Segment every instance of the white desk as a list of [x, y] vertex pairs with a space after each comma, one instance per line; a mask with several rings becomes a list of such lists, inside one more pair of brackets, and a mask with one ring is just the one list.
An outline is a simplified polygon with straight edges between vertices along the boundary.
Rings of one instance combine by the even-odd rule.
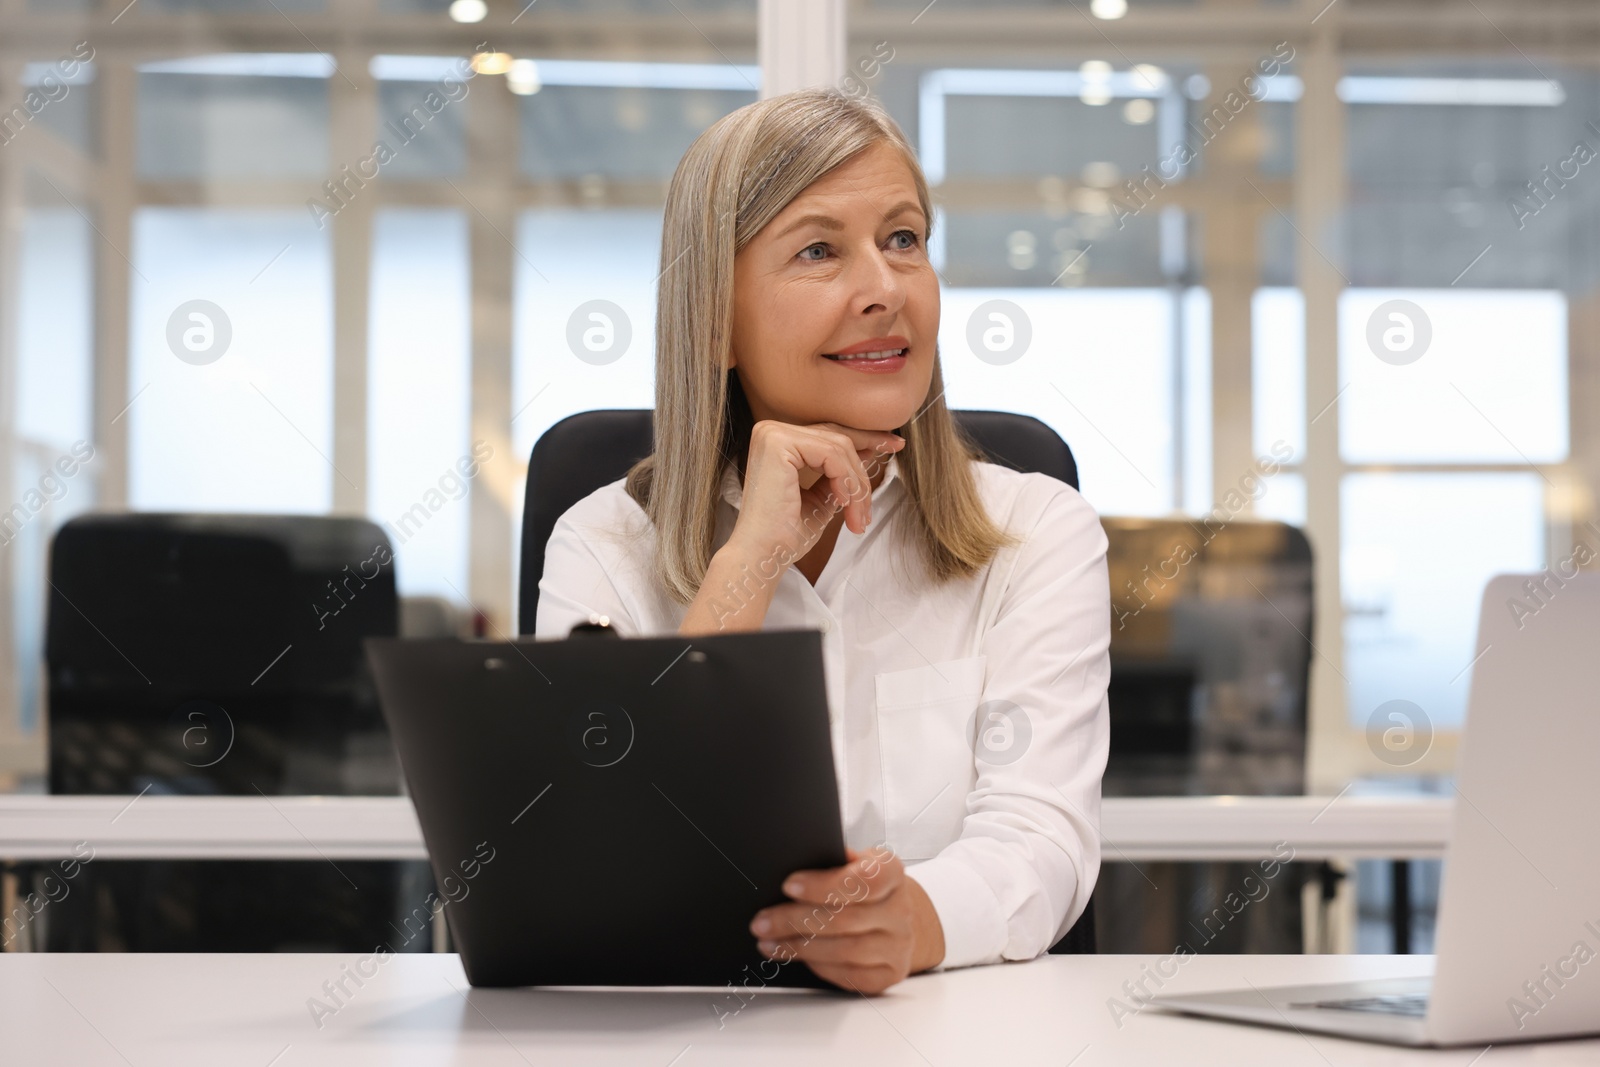
[[[0, 795], [0, 859], [47, 860], [69, 857], [79, 841], [91, 846], [95, 858], [119, 859], [422, 859], [425, 853], [411, 801], [404, 797], [57, 797]], [[1452, 802], [1442, 797], [1342, 797], [1236, 797], [1106, 798], [1102, 812], [1103, 855], [1106, 862], [1160, 860], [1256, 860], [1272, 854], [1278, 842], [1287, 842], [1301, 861], [1334, 858], [1442, 858]]]
[[[911, 978], [879, 998], [805, 991], [755, 994], [735, 1016], [716, 1017], [740, 1006], [723, 990], [470, 990], [454, 955], [401, 955], [386, 962], [318, 1029], [305, 1002], [363, 957], [327, 955], [12, 955], [0, 956], [0, 1044], [6, 1064], [137, 1067], [309, 1067], [320, 1064], [601, 1065], [688, 1067], [717, 1064], [984, 1067], [1139, 1065], [1332, 1065], [1425, 1062], [1467, 1067], [1482, 1050], [1408, 1051], [1365, 1043], [1165, 1015], [1151, 1008], [1116, 1023], [1106, 1005], [1152, 956], [1057, 957]], [[1431, 957], [1275, 956], [1201, 956], [1186, 962], [1165, 989], [1174, 992], [1428, 973]], [[1482, 1065], [1600, 1063], [1600, 1040], [1494, 1047]]]

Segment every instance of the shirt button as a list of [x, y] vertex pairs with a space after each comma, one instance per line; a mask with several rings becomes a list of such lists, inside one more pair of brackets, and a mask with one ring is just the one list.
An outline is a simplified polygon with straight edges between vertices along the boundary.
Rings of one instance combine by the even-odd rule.
[[822, 633], [827, 633], [831, 632], [832, 626], [831, 620], [823, 619], [820, 623], [820, 629]]

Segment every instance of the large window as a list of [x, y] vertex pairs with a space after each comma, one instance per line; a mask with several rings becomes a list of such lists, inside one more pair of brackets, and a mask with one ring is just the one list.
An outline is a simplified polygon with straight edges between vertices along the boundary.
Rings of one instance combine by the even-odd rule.
[[[940, 348], [948, 399], [956, 407], [1018, 411], [1052, 425], [1071, 445], [1080, 467], [1081, 490], [1101, 513], [1115, 515], [1164, 515], [1174, 510], [1176, 490], [1174, 405], [1178, 404], [1174, 352], [1186, 333], [1186, 303], [1166, 290], [1143, 288], [1076, 289], [972, 288], [949, 289], [943, 296]], [[1187, 302], [1204, 308], [1198, 292]]]
[[[1131, 0], [1121, 23], [1060, 0], [858, 0], [850, 4], [844, 88], [880, 99], [913, 140], [933, 187], [944, 314], [939, 340], [951, 406], [1027, 412], [1059, 430], [1078, 456], [1084, 494], [1105, 516], [1205, 516], [1257, 457], [1283, 445], [1291, 458], [1244, 513], [1304, 526], [1318, 559], [1312, 778], [1395, 771], [1371, 754], [1364, 724], [1376, 705], [1402, 697], [1427, 710], [1441, 741], [1410, 773], [1448, 772], [1472, 670], [1476, 598], [1489, 574], [1569, 559], [1600, 498], [1596, 217], [1600, 212], [1600, 77], [1549, 57], [1559, 44], [1462, 18], [1443, 36], [1421, 0], [1308, 6]], [[0, 501], [26, 517], [8, 541], [5, 656], [14, 682], [0, 703], [0, 765], [37, 766], [43, 575], [51, 533], [86, 507], [359, 514], [383, 525], [398, 547], [401, 593], [467, 602], [511, 630], [524, 462], [541, 432], [577, 410], [651, 405], [661, 206], [670, 172], [694, 135], [761, 92], [756, 0], [547, 0], [467, 26], [451, 21], [449, 0], [153, 0], [0, 5], [27, 33], [0, 32], [0, 383], [9, 389]], [[79, 440], [96, 455], [61, 491], [29, 493]], [[447, 474], [480, 444], [496, 458], [465, 485]], [[1593, 22], [1592, 6], [1569, 0], [1561, 9]]]
[[13, 508], [2, 534], [13, 592], [12, 656], [16, 665], [14, 691], [18, 704], [16, 729], [25, 735], [38, 734], [42, 686], [39, 658], [47, 587], [38, 561], [44, 558], [55, 525], [95, 506], [97, 466], [92, 459], [70, 478], [62, 478], [54, 466], [65, 457], [72, 463], [95, 445], [89, 399], [92, 376], [93, 313], [89, 298], [93, 265], [92, 230], [86, 219], [47, 187], [44, 204], [25, 213], [18, 249], [19, 289], [17, 302], [14, 431], [10, 459]]
[[[531, 444], [556, 419], [593, 406], [651, 406], [654, 303], [662, 200], [674, 165], [690, 141], [718, 117], [757, 97], [756, 0], [609, 0], [604, 4], [541, 0], [538, 9], [491, 20], [469, 37], [443, 0], [379, 0], [375, 7], [336, 0], [143, 0], [138, 4], [26, 4], [27, 42], [59, 40], [59, 47], [19, 53], [18, 38], [0, 29], [0, 220], [20, 219], [21, 230], [0, 235], [1, 313], [12, 431], [3, 443], [4, 496], [23, 508], [7, 539], [10, 686], [0, 701], [0, 768], [40, 766], [41, 665], [48, 543], [62, 522], [86, 508], [362, 515], [381, 525], [395, 547], [401, 596], [444, 598], [510, 630], [522, 477]], [[59, 492], [48, 470], [81, 441], [94, 456]], [[619, 32], [622, 16], [650, 24], [646, 45]], [[596, 349], [596, 328], [617, 342], [614, 355]], [[474, 478], [459, 471], [488, 456]]]
[[457, 464], [474, 453], [470, 422], [470, 287], [467, 219], [461, 209], [389, 209], [380, 210], [374, 221], [369, 322], [368, 449], [369, 515], [382, 526], [396, 548], [396, 579], [402, 595], [433, 595], [456, 599], [468, 586], [469, 531], [466, 483]]
[[[1466, 707], [1480, 590], [1493, 574], [1515, 570], [1537, 571], [1546, 565], [1547, 492], [1558, 484], [1545, 469], [1563, 463], [1569, 452], [1567, 300], [1559, 290], [1348, 289], [1339, 303], [1339, 400], [1317, 416], [1338, 420], [1341, 459], [1349, 470], [1341, 485], [1341, 564], [1349, 722], [1361, 729], [1377, 706], [1406, 692], [1440, 729], [1458, 729]], [[1303, 456], [1306, 436], [1303, 301], [1294, 289], [1262, 289], [1255, 295], [1255, 448], [1282, 439]], [[1257, 510], [1299, 524], [1306, 520], [1303, 477], [1288, 472], [1277, 477]]]
[[915, 141], [938, 206], [932, 249], [945, 289], [940, 344], [949, 401], [954, 406], [1018, 411], [1035, 416], [1061, 432], [1078, 457], [1083, 493], [1103, 514], [1152, 516], [1208, 509], [1211, 476], [1210, 297], [1194, 280], [1191, 220], [1176, 189], [1198, 160], [1173, 156], [1199, 84], [1193, 64], [1163, 65], [1087, 56], [1045, 67], [920, 64], [900, 58], [891, 40], [856, 45], [852, 79], [871, 86]]
[[267, 211], [143, 208], [133, 219], [133, 274], [129, 409], [129, 503], [134, 509], [157, 511], [231, 511], [324, 513], [330, 510], [337, 473], [332, 464], [332, 313], [329, 246], [302, 211], [290, 208]]
[[1581, 143], [1600, 148], [1600, 138], [1589, 127], [1597, 82], [1586, 72], [1517, 56], [1464, 63], [1443, 59], [1374, 66], [1352, 64], [1340, 87], [1348, 119], [1348, 272], [1350, 284], [1338, 305], [1340, 504], [1341, 576], [1349, 721], [1358, 727], [1387, 699], [1410, 699], [1441, 732], [1458, 730], [1466, 708], [1480, 595], [1490, 575], [1508, 571], [1538, 571], [1570, 555], [1574, 533], [1573, 436], [1593, 434], [1592, 415], [1572, 403], [1574, 305], [1588, 299], [1593, 255], [1568, 237], [1600, 199], [1571, 158]]

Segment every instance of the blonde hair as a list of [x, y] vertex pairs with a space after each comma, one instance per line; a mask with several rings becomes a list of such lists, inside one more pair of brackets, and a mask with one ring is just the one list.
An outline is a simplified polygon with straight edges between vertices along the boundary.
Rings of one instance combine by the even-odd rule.
[[[626, 488], [656, 528], [655, 568], [659, 581], [676, 601], [688, 604], [698, 593], [713, 554], [719, 487], [726, 462], [742, 471], [754, 420], [735, 372], [730, 367], [735, 255], [808, 186], [864, 150], [885, 142], [899, 151], [912, 171], [922, 211], [931, 226], [933, 215], [926, 181], [911, 146], [881, 106], [828, 87], [798, 91], [750, 104], [724, 116], [694, 140], [677, 167], [666, 195], [658, 292], [654, 452], [627, 472]], [[929, 392], [918, 414], [897, 430], [907, 441], [895, 460], [908, 497], [904, 520], [926, 566], [938, 582], [974, 575], [1016, 537], [996, 525], [982, 506], [970, 462], [984, 456], [956, 424], [945, 402], [937, 350]]]

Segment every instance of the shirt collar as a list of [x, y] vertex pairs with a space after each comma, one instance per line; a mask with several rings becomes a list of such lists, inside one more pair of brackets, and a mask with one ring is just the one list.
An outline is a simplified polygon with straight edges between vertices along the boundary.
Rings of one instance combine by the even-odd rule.
[[[737, 467], [733, 462], [724, 463], [721, 487], [721, 498], [738, 510], [742, 505], [742, 486]], [[889, 487], [897, 478], [897, 454], [890, 453], [885, 463], [883, 478], [871, 498], [876, 502], [885, 494]]]

